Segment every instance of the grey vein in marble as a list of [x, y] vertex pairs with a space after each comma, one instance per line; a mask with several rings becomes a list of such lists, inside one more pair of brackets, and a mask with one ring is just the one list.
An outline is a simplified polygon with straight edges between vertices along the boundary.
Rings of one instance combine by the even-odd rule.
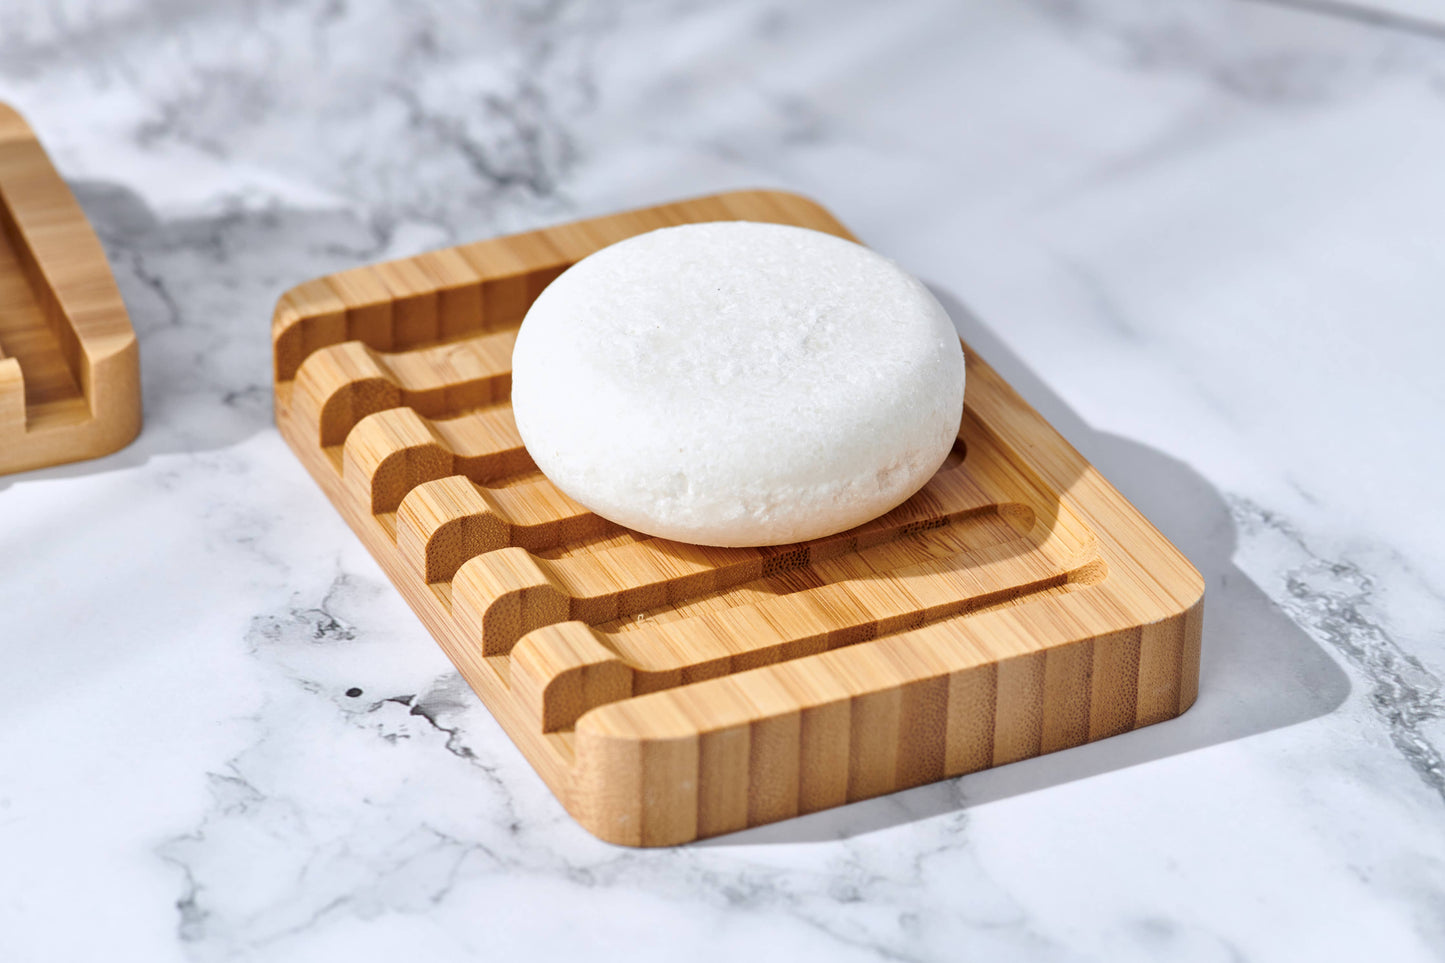
[[1233, 517], [1245, 537], [1278, 539], [1296, 562], [1281, 574], [1286, 594], [1280, 604], [1294, 622], [1345, 657], [1369, 681], [1369, 703], [1389, 732], [1390, 740], [1420, 778], [1445, 801], [1445, 756], [1425, 731], [1426, 725], [1445, 716], [1445, 689], [1440, 678], [1400, 644], [1370, 612], [1376, 608], [1373, 578], [1350, 560], [1323, 558], [1312, 552], [1303, 536], [1285, 519], [1245, 498], [1234, 498], [1231, 503]]

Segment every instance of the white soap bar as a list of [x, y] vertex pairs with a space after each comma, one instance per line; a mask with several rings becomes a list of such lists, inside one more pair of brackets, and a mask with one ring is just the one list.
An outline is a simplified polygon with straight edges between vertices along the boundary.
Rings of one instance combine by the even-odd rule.
[[924, 285], [882, 255], [831, 235], [791, 226], [731, 221], [663, 228], [604, 248], [572, 266], [545, 289], [525, 316], [514, 349], [512, 399], [519, 435], [538, 466], [559, 489], [595, 513], [639, 532], [681, 541], [723, 546], [784, 544], [832, 534], [866, 522], [905, 501], [940, 467], [954, 442], [962, 414], [965, 363], [958, 338], [946, 312]]

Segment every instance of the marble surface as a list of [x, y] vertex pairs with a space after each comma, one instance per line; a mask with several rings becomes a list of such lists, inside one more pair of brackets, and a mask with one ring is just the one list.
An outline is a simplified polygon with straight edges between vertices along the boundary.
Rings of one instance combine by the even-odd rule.
[[[1445, 527], [1437, 497], [1445, 463], [1445, 22], [1427, 1], [1365, 7], [1323, 2], [744, 3], [142, 2], [8, 0], [0, 9], [0, 96], [27, 113], [100, 232], [141, 338], [147, 422], [135, 445], [100, 461], [0, 479], [0, 960], [454, 960], [1445, 960]], [[1081, 748], [673, 851], [633, 851], [600, 844], [564, 815], [283, 445], [271, 421], [267, 325], [276, 296], [293, 283], [347, 266], [542, 224], [743, 185], [804, 191], [935, 287], [967, 338], [1194, 560], [1209, 582], [1200, 701], [1182, 719]]]

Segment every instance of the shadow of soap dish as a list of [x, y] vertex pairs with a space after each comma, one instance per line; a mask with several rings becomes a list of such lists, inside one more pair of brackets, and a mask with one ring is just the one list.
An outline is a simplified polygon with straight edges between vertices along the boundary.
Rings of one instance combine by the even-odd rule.
[[511, 347], [526, 309], [549, 282], [582, 257], [628, 236], [681, 222], [738, 219], [792, 224], [853, 238], [824, 208], [794, 194], [752, 190], [695, 199], [451, 248], [309, 281], [282, 296], [273, 319], [276, 417], [283, 437], [569, 813], [603, 840], [630, 845], [668, 845], [739, 830], [1091, 742], [1178, 716], [1197, 697], [1204, 584], [1196, 569], [971, 348], [957, 443], [936, 476], [902, 506], [853, 530], [803, 543], [765, 548], [710, 548], [649, 537], [606, 521], [560, 493], [538, 470], [519, 439], [509, 405]]
[[121, 449], [137, 436], [142, 420], [137, 340], [103, 250], [84, 213], [25, 121], [10, 107], [0, 103], [0, 475], [98, 457]]

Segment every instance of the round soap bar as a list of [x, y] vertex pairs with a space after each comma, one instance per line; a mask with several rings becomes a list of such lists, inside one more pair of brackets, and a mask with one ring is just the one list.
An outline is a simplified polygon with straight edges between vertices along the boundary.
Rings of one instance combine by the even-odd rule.
[[512, 401], [520, 436], [538, 466], [559, 489], [600, 516], [646, 534], [701, 544], [736, 547], [784, 544], [832, 534], [868, 521], [907, 500], [940, 467], [954, 442], [962, 414], [965, 358], [947, 313], [923, 284], [886, 258], [850, 241], [799, 227], [734, 221], [667, 227], [613, 244], [578, 262], [545, 288], [525, 317], [514, 347]]

